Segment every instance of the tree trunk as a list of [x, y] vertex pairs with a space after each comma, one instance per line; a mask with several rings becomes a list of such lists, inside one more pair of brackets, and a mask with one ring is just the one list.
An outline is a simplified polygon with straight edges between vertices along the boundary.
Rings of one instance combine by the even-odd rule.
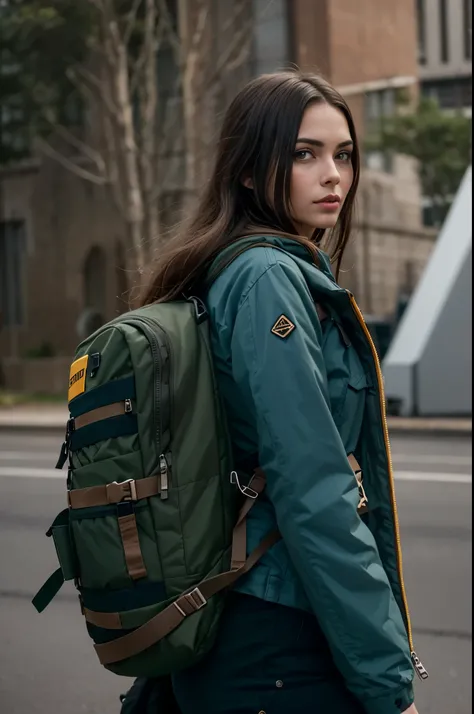
[[122, 154], [123, 160], [124, 209], [125, 219], [135, 256], [138, 269], [142, 270], [146, 263], [146, 250], [143, 242], [144, 214], [143, 200], [139, 172], [138, 149], [135, 137], [131, 95], [129, 81], [127, 48], [120, 36], [119, 29], [115, 18], [111, 17], [107, 22], [105, 42], [109, 49], [108, 54], [113, 58], [112, 71], [117, 109], [117, 122], [119, 138], [119, 150]]
[[[197, 173], [198, 145], [198, 110], [197, 84], [198, 78], [203, 52], [203, 40], [207, 15], [207, 8], [202, 1], [196, 8], [192, 8], [188, 0], [179, 0], [179, 18], [181, 53], [181, 63], [184, 123], [185, 163], [184, 209], [187, 213], [192, 210], [196, 197], [198, 181]], [[191, 27], [194, 27], [194, 32], [190, 32]]]
[[157, 15], [155, 0], [146, 0], [145, 17], [144, 44], [143, 48], [144, 58], [143, 77], [140, 106], [141, 114], [141, 136], [140, 159], [144, 213], [144, 237], [147, 255], [151, 254], [154, 245], [159, 239], [160, 232], [158, 202], [155, 196], [155, 189], [158, 178], [157, 173], [157, 151], [156, 138], [158, 133], [157, 120], [157, 104], [158, 100], [157, 91], [156, 48], [157, 43], [156, 32]]

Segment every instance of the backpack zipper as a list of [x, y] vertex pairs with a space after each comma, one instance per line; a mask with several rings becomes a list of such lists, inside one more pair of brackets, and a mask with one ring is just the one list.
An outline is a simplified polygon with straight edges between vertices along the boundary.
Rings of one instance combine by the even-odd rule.
[[168, 499], [169, 495], [168, 488], [169, 490], [169, 469], [167, 460], [165, 455], [161, 454], [159, 458], [160, 468], [160, 497], [162, 501]]
[[[155, 437], [157, 443], [163, 451], [158, 458], [159, 464], [160, 483], [165, 484], [162, 500], [168, 499], [169, 466], [164, 455], [170, 444], [163, 444], [163, 422], [170, 427], [170, 422], [171, 407], [168, 403], [168, 411], [163, 416], [163, 408], [161, 396], [161, 380], [170, 382], [171, 347], [166, 333], [162, 327], [153, 321], [143, 316], [135, 316], [124, 321], [128, 324], [139, 327], [149, 341], [152, 350], [154, 361], [159, 363], [160, 367], [160, 379], [155, 379], [155, 404], [157, 409], [156, 420], [156, 433]], [[162, 352], [162, 347], [156, 335], [156, 331], [161, 332], [163, 343], [167, 353], [168, 359], [163, 361]], [[170, 428], [167, 428], [167, 433], [170, 434]]]
[[[153, 321], [142, 316], [137, 316], [132, 319], [128, 320], [128, 324], [138, 323], [140, 324], [150, 343], [155, 360], [160, 364], [162, 378], [164, 377], [163, 381], [170, 381], [170, 377], [171, 347], [165, 331], [160, 325]], [[163, 421], [170, 421], [168, 413], [163, 420], [162, 412], [160, 410], [157, 427], [157, 440], [160, 445], [163, 433]], [[164, 363], [161, 352], [161, 345], [157, 338], [155, 333], [157, 330], [161, 333], [167, 354], [168, 358]], [[156, 380], [156, 404], [162, 406], [161, 397], [160, 380]]]
[[351, 292], [347, 291], [353, 311], [365, 335], [371, 350], [378, 381], [385, 448], [387, 457], [389, 479], [397, 556], [397, 564], [401, 595], [405, 613], [405, 619], [411, 659], [416, 672], [420, 679], [425, 680], [429, 675], [415, 651], [413, 640], [413, 635], [403, 574], [400, 531], [395, 491], [392, 460], [385, 404], [384, 380], [377, 351], [373, 339], [358, 305]]

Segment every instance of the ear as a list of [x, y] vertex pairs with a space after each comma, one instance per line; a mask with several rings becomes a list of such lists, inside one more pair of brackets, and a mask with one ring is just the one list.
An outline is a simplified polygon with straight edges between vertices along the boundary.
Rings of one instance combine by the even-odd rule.
[[248, 177], [242, 179], [242, 183], [245, 187], [249, 189], [253, 189], [254, 187], [252, 179], [249, 175]]

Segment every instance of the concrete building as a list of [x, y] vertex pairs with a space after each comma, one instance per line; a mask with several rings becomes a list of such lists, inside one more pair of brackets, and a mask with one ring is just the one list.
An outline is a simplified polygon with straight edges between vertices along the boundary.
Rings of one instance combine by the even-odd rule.
[[417, 0], [418, 53], [420, 69], [420, 83], [422, 93], [437, 99], [441, 107], [447, 110], [463, 109], [470, 114], [472, 109], [472, 0]]
[[[0, 169], [0, 310], [3, 322], [0, 332], [0, 347], [4, 376], [11, 387], [33, 391], [63, 389], [67, 363], [85, 322], [110, 318], [127, 306], [122, 297], [131, 283], [125, 269], [126, 248], [121, 224], [105, 189], [82, 181], [49, 159]], [[308, 71], [320, 71], [342, 91], [352, 107], [361, 140], [395, 107], [396, 92], [401, 88], [417, 89], [418, 75], [415, 5], [412, 0], [312, 0], [246, 0], [246, 14], [251, 30], [251, 50], [247, 59], [220, 89], [214, 113], [217, 119], [239, 85], [252, 76], [296, 64]], [[423, 229], [420, 219], [421, 198], [414, 163], [403, 157], [365, 154], [357, 222], [342, 281], [355, 292], [364, 311], [382, 316], [393, 314], [401, 291], [416, 284], [433, 247], [434, 233]], [[212, 2], [209, 30], [213, 52], [218, 52], [229, 33], [226, 3]], [[170, 185], [162, 208], [173, 221], [180, 182]], [[168, 55], [160, 58], [164, 73], [162, 80], [172, 86], [175, 69]], [[178, 7], [192, 27], [193, 0], [179, 0]], [[210, 127], [207, 140], [211, 141], [214, 128]]]
[[384, 361], [384, 372], [387, 399], [399, 402], [401, 414], [408, 416], [464, 416], [472, 413], [472, 170], [468, 168], [454, 202], [444, 224], [434, 251], [400, 324]]
[[[394, 3], [382, 0], [323, 0], [296, 0], [290, 4], [293, 12], [293, 43], [294, 61], [303, 68], [311, 69], [318, 68], [338, 87], [351, 106], [362, 145], [365, 137], [375, 130], [384, 117], [395, 112], [396, 99], [398, 90], [418, 92], [418, 76], [416, 8], [413, 0], [400, 0]], [[347, 272], [341, 281], [356, 294], [363, 311], [383, 317], [392, 315], [401, 293], [413, 289], [432, 250], [435, 233], [423, 228], [421, 220], [421, 192], [414, 161], [406, 157], [384, 155], [366, 152], [358, 204], [358, 227], [346, 261]]]

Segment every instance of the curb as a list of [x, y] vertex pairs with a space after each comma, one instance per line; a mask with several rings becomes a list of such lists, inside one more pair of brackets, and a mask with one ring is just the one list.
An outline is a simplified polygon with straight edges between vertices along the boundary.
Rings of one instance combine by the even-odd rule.
[[[411, 436], [451, 436], [472, 438], [472, 420], [451, 420], [421, 419], [399, 418], [388, 418], [389, 434], [394, 435]], [[52, 418], [45, 417], [34, 420], [30, 418], [21, 419], [17, 417], [7, 421], [7, 415], [0, 412], [0, 432], [37, 432], [43, 434], [64, 435], [68, 416], [66, 411], [63, 419], [56, 416]]]
[[60, 423], [50, 423], [17, 422], [12, 422], [8, 423], [0, 421], [0, 433], [36, 432], [42, 434], [64, 435], [66, 427], [67, 419]]
[[43, 412], [40, 408], [35, 414], [34, 409], [16, 410], [0, 409], [0, 432], [20, 432], [59, 433], [64, 435], [69, 414], [67, 410], [58, 409], [48, 413], [48, 409]]
[[472, 421], [468, 419], [454, 419], [451, 421], [448, 419], [421, 419], [399, 418], [388, 418], [388, 425], [390, 435], [413, 436], [448, 436], [472, 438]]

